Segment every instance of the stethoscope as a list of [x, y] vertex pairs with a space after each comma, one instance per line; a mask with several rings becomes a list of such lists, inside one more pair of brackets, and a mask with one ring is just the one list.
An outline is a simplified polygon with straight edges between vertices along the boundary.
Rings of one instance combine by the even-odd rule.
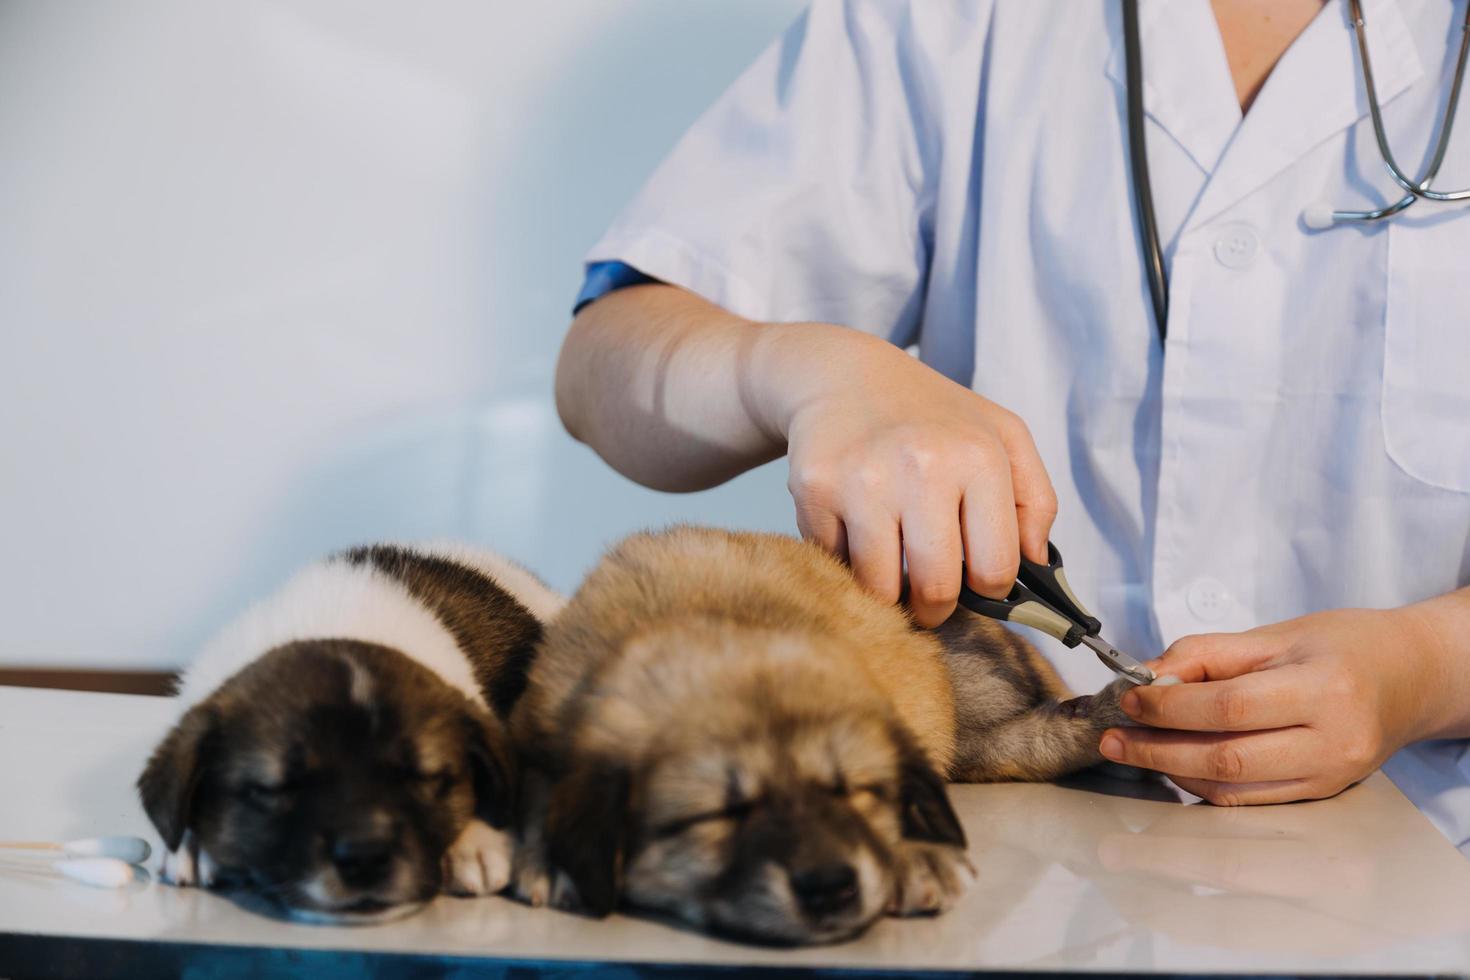
[[[1470, 189], [1445, 192], [1429, 189], [1442, 164], [1450, 137], [1470, 49], [1470, 3], [1467, 2], [1457, 63], [1447, 103], [1439, 125], [1434, 154], [1422, 178], [1414, 181], [1398, 165], [1387, 140], [1367, 45], [1361, 0], [1349, 0], [1352, 23], [1356, 36], [1362, 75], [1375, 137], [1384, 164], [1405, 195], [1390, 205], [1372, 210], [1336, 210], [1326, 204], [1312, 204], [1302, 212], [1303, 223], [1312, 230], [1324, 230], [1343, 224], [1372, 222], [1394, 217], [1421, 199], [1440, 202], [1470, 201]], [[1162, 342], [1167, 335], [1168, 286], [1153, 204], [1145, 145], [1142, 73], [1137, 0], [1122, 0], [1129, 153], [1133, 188], [1155, 321]]]

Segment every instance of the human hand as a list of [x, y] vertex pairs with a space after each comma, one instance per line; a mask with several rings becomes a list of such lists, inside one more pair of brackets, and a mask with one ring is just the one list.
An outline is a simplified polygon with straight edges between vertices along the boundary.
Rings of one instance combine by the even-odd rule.
[[1402, 745], [1431, 735], [1436, 714], [1435, 640], [1408, 608], [1400, 610], [1340, 610], [1316, 614], [1236, 634], [1204, 634], [1181, 638], [1150, 666], [1158, 676], [1176, 676], [1183, 684], [1137, 687], [1120, 701], [1125, 714], [1150, 728], [1117, 728], [1105, 732], [1099, 748], [1108, 759], [1166, 773], [1184, 790], [1220, 805], [1274, 803], [1331, 796], [1366, 776]]
[[859, 581], [883, 600], [897, 601], [907, 558], [911, 611], [920, 626], [938, 626], [954, 611], [960, 590], [962, 562], [969, 587], [980, 594], [1003, 598], [1017, 575], [1019, 554], [1044, 563], [1049, 532], [1057, 507], [1055, 494], [1027, 427], [1016, 415], [944, 377], [892, 345], [856, 331], [819, 324], [795, 324], [787, 336], [802, 347], [792, 349], [786, 370], [769, 373], [788, 407], [778, 424], [785, 434], [798, 524], [802, 534], [849, 561]]

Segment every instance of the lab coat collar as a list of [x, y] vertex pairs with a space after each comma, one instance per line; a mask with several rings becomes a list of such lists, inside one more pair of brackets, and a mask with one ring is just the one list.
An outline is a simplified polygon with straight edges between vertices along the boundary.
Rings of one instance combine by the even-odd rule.
[[[1139, 10], [1145, 114], [1175, 141], [1206, 176], [1213, 172], [1242, 118], [1217, 26], [1209, 0], [1143, 0]], [[1115, 42], [1105, 73], [1122, 91], [1126, 91], [1126, 68], [1121, 16], [1114, 18]]]
[[[1328, 138], [1366, 116], [1368, 108], [1357, 69], [1356, 45], [1344, 0], [1331, 0], [1284, 54], [1243, 119], [1209, 0], [1144, 0], [1140, 4], [1145, 112], [1182, 148], [1209, 179], [1185, 226], [1185, 231], [1211, 220]], [[1381, 103], [1386, 104], [1424, 74], [1413, 37], [1397, 0], [1365, 0], [1365, 23]], [[1106, 73], [1121, 89], [1125, 84], [1125, 64], [1120, 17], [1115, 42]]]
[[[1358, 71], [1356, 43], [1348, 15], [1348, 5], [1340, 0], [1331, 0], [1283, 55], [1224, 151], [1199, 200], [1185, 224], [1185, 231], [1212, 220], [1330, 137], [1351, 126], [1368, 114], [1368, 103]], [[1413, 35], [1396, 0], [1364, 0], [1364, 17], [1380, 102], [1386, 105], [1424, 75]]]

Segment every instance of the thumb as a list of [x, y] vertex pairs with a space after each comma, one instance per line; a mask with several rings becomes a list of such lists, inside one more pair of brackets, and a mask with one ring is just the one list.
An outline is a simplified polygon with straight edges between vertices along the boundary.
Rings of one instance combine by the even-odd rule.
[[1225, 680], [1258, 670], [1276, 651], [1275, 647], [1263, 642], [1259, 635], [1251, 633], [1215, 633], [1189, 635], [1176, 640], [1161, 657], [1148, 663], [1156, 676], [1172, 676], [1185, 683]]

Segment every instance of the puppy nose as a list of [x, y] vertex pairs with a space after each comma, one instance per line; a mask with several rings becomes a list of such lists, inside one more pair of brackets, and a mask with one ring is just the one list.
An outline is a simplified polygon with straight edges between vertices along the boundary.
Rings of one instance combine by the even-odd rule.
[[853, 868], [846, 864], [835, 864], [800, 871], [790, 876], [791, 886], [804, 912], [813, 915], [825, 915], [843, 911], [857, 902], [859, 890], [857, 877]]
[[339, 875], [348, 886], [365, 887], [379, 883], [386, 875], [391, 862], [393, 841], [391, 837], [374, 834], [342, 836], [336, 839], [331, 848], [331, 859]]

